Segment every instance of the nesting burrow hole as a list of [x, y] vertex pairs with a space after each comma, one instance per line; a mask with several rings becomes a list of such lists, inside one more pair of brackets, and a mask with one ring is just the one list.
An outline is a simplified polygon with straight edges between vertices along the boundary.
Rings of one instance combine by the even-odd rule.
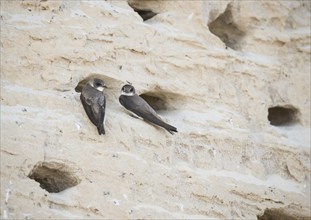
[[40, 187], [51, 193], [57, 193], [77, 185], [81, 182], [80, 178], [77, 175], [77, 169], [73, 167], [69, 167], [68, 165], [62, 163], [56, 162], [38, 162], [31, 171], [28, 177], [34, 180], [39, 183], [40, 183]]
[[86, 77], [83, 79], [81, 79], [75, 88], [75, 91], [79, 93], [81, 93], [82, 90], [85, 85], [92, 79], [97, 78], [103, 80], [108, 89], [110, 89], [114, 87], [116, 87], [116, 85], [120, 85], [121, 81], [119, 81], [107, 76], [98, 74], [90, 74], [90, 75]]
[[284, 211], [286, 210], [278, 209], [266, 209], [264, 212], [264, 214], [260, 216], [259, 214], [257, 217], [257, 219], [260, 220], [293, 220], [304, 219], [308, 219], [306, 218], [295, 216], [289, 215]]
[[208, 24], [209, 29], [213, 34], [217, 36], [224, 42], [226, 46], [231, 48], [232, 49], [237, 50], [241, 49], [240, 46], [240, 42], [246, 34], [238, 27], [238, 25], [234, 23], [233, 19], [232, 8], [232, 4], [228, 4], [227, 8], [226, 8], [225, 12], [218, 16], [215, 20]]
[[140, 97], [142, 97], [153, 109], [157, 111], [162, 110], [167, 110], [167, 106], [166, 102], [164, 98], [157, 97], [151, 94], [145, 93], [143, 94], [141, 94]]
[[135, 0], [128, 0], [128, 3], [131, 8], [133, 8], [133, 10], [139, 14], [139, 16], [144, 20], [142, 21], [146, 21], [157, 15], [157, 13], [152, 9], [157, 2], [153, 1], [149, 1]]
[[107, 76], [98, 74], [90, 74], [90, 75], [80, 81], [75, 88], [75, 91], [80, 94], [83, 88], [87, 83], [90, 80], [94, 78], [102, 79], [107, 87], [104, 91], [105, 97], [106, 95], [107, 100], [114, 101], [115, 101], [117, 97], [120, 93], [121, 88], [120, 86], [122, 83], [122, 81], [117, 80]]
[[284, 126], [291, 125], [295, 124], [299, 122], [299, 110], [295, 108], [292, 106], [277, 106], [273, 107], [270, 107], [268, 110], [268, 120], [269, 120], [271, 125], [278, 126]]
[[173, 110], [178, 109], [179, 104], [177, 103], [182, 102], [183, 98], [181, 95], [173, 93], [162, 91], [158, 91], [156, 92], [148, 92], [140, 94], [140, 97], [144, 99], [155, 111], [165, 112]]

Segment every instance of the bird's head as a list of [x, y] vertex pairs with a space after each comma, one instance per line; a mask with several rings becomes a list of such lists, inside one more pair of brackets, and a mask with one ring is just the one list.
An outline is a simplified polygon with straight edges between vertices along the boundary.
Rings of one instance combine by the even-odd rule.
[[104, 89], [105, 88], [107, 88], [103, 81], [103, 80], [97, 78], [93, 78], [95, 79], [90, 80], [89, 84], [94, 88], [97, 89], [97, 90], [102, 92]]
[[123, 86], [121, 90], [122, 95], [128, 96], [132, 96], [135, 95], [135, 89], [132, 85], [128, 84], [127, 84]]

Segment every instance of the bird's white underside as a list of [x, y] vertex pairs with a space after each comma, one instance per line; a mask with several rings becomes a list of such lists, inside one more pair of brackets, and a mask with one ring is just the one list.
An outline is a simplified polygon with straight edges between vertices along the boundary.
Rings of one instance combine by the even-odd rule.
[[94, 84], [93, 83], [93, 82], [88, 83], [94, 88], [101, 92], [105, 91], [104, 90], [104, 87], [103, 86], [99, 86], [95, 88]]
[[128, 110], [127, 110], [129, 114], [130, 114], [139, 119], [143, 120], [143, 118], [132, 112]]
[[127, 93], [123, 91], [121, 91], [121, 94], [127, 96], [134, 96], [134, 93], [133, 92], [129, 93]]
[[96, 88], [98, 91], [103, 92], [104, 91], [104, 87], [100, 86]]

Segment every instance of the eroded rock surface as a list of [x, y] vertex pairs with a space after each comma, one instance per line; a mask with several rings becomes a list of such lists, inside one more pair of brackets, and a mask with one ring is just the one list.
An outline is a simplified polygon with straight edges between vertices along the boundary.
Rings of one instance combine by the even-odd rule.
[[[136, 219], [190, 219], [194, 218], [257, 219], [282, 218], [295, 219], [310, 218], [310, 7], [310, 1], [128, 1], [1, 1], [1, 219], [72, 219], [119, 218]], [[121, 86], [128, 80], [135, 86], [138, 93], [145, 97], [168, 122], [178, 128], [179, 133], [173, 136], [164, 130], [130, 117], [118, 102]], [[98, 77], [104, 80], [107, 86], [106, 136], [99, 136], [94, 125], [88, 120], [79, 98], [79, 90], [84, 81], [90, 77]], [[295, 120], [284, 124], [274, 124], [269, 121], [269, 109], [288, 108], [295, 109]], [[288, 120], [278, 113], [272, 115], [279, 121]]]

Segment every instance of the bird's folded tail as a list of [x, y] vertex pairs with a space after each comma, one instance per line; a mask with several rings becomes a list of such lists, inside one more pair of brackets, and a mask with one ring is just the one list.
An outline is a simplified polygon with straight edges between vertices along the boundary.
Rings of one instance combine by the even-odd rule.
[[163, 126], [169, 133], [173, 135], [175, 131], [177, 133], [178, 132], [176, 127], [170, 125], [166, 123], [164, 123]]
[[97, 127], [99, 135], [103, 134], [104, 136], [105, 132], [105, 131], [103, 123], [102, 123], [97, 126]]

